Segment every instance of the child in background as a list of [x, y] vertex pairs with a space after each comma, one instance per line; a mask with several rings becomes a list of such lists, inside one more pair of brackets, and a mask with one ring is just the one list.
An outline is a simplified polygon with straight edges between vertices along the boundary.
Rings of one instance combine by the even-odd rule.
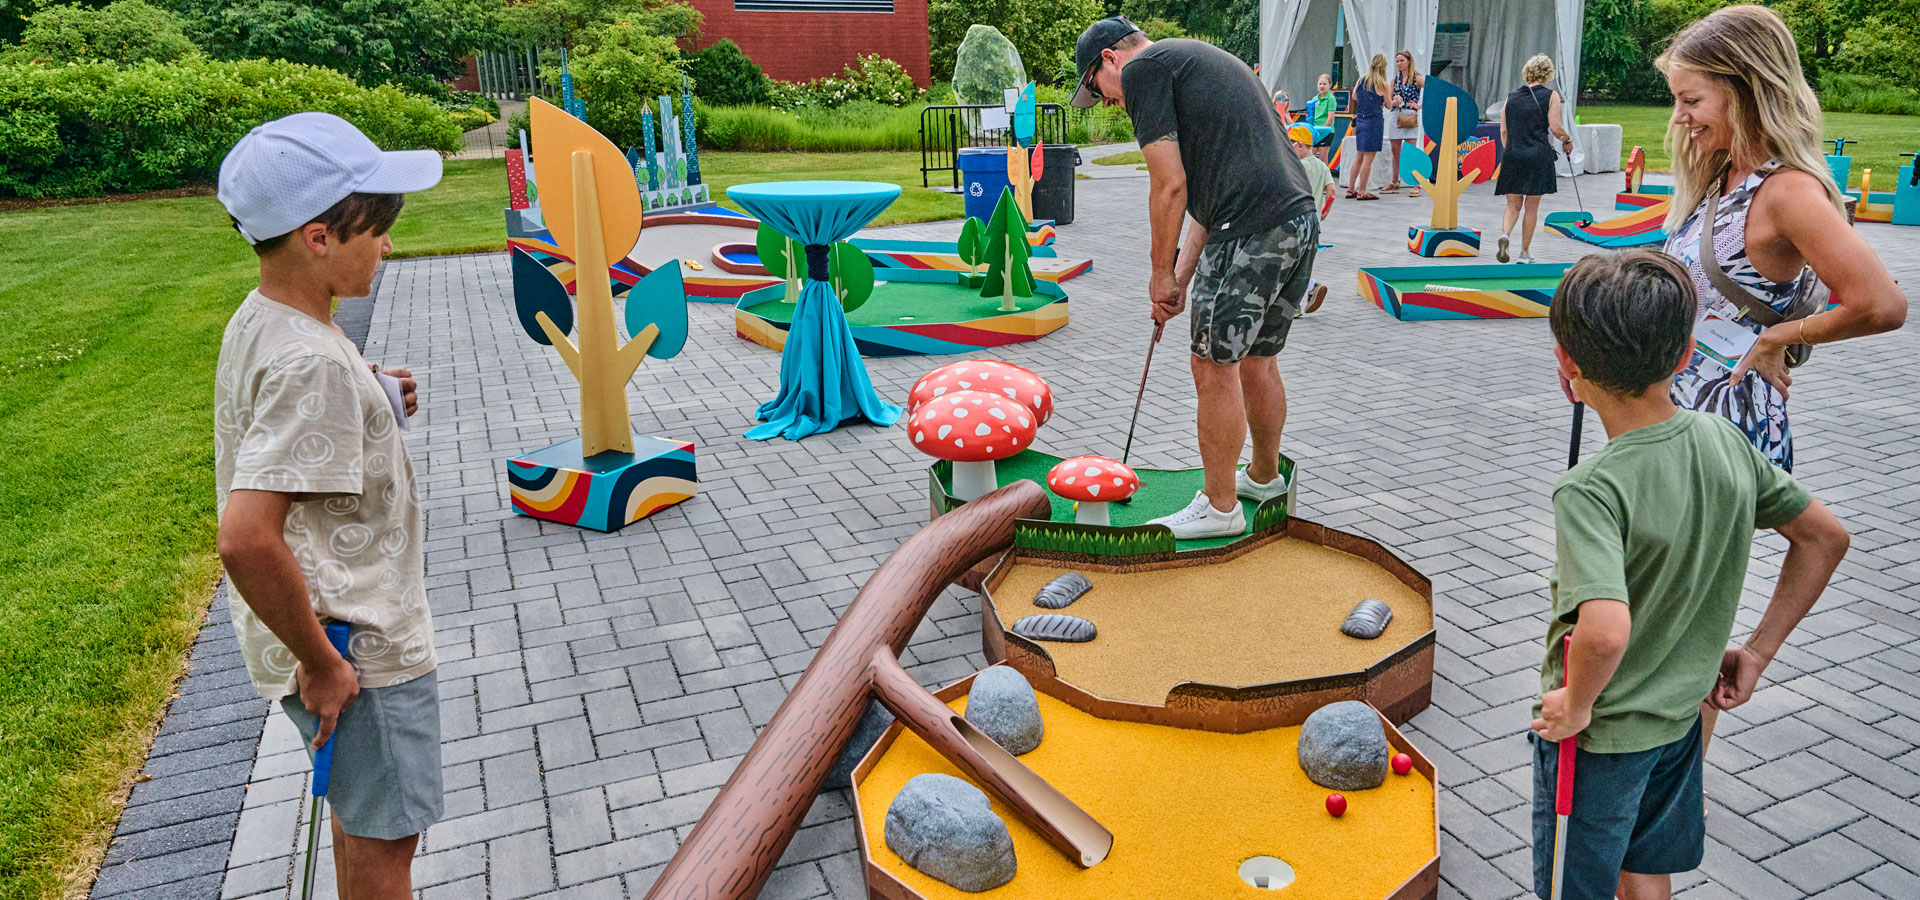
[[1331, 120], [1337, 105], [1332, 89], [1332, 82], [1329, 74], [1324, 73], [1319, 75], [1316, 84], [1316, 95], [1312, 100], [1312, 111], [1309, 123], [1313, 129], [1313, 140], [1308, 142], [1313, 148], [1313, 155], [1324, 163], [1329, 153], [1332, 133]]
[[[1325, 220], [1330, 211], [1334, 199], [1335, 187], [1334, 179], [1326, 164], [1313, 154], [1313, 133], [1306, 124], [1297, 123], [1289, 127], [1288, 134], [1292, 147], [1302, 166], [1321, 221]], [[1310, 280], [1309, 295], [1303, 314], [1314, 312], [1322, 305], [1327, 292], [1326, 286]]]
[[[1567, 827], [1561, 897], [1577, 900], [1667, 900], [1673, 874], [1698, 867], [1705, 851], [1700, 705], [1726, 710], [1745, 704], [1775, 653], [1821, 594], [1848, 546], [1848, 534], [1832, 514], [1722, 417], [1677, 409], [1666, 387], [1690, 357], [1697, 295], [1685, 268], [1663, 254], [1643, 250], [1590, 255], [1567, 271], [1549, 312], [1560, 373], [1605, 425], [1608, 445], [1561, 476], [1553, 491], [1557, 540], [1546, 656], [1541, 672], [1542, 696], [1534, 708], [1534, 872], [1538, 897], [1551, 896], [1558, 741], [1578, 738], [1572, 811]], [[1745, 644], [1728, 649], [1755, 529], [1775, 529], [1790, 543], [1770, 602]]]

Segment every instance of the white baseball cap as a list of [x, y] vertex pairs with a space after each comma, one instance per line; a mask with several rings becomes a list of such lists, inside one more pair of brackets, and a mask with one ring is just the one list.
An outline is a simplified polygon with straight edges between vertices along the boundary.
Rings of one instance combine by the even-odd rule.
[[285, 235], [319, 216], [354, 192], [401, 194], [426, 190], [439, 182], [443, 164], [437, 150], [383, 151], [348, 121], [329, 113], [303, 112], [256, 126], [229, 151], [219, 169], [217, 195], [250, 243]]

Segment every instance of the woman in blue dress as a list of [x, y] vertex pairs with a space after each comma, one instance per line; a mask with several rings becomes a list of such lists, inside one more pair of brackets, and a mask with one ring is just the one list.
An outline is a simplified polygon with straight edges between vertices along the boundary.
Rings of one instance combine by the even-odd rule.
[[1347, 198], [1376, 201], [1379, 197], [1367, 188], [1374, 158], [1382, 149], [1384, 119], [1382, 110], [1385, 96], [1390, 89], [1387, 74], [1387, 63], [1384, 55], [1376, 54], [1372, 59], [1367, 73], [1360, 81], [1353, 94], [1355, 147], [1356, 158], [1350, 174]]

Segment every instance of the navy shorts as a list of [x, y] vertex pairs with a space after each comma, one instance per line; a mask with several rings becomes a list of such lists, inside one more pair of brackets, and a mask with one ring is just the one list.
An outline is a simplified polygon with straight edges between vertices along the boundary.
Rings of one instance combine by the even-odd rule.
[[[1652, 750], [1614, 754], [1577, 751], [1573, 806], [1568, 825], [1562, 900], [1613, 900], [1622, 870], [1640, 874], [1671, 874], [1696, 869], [1703, 859], [1704, 843], [1701, 731], [1698, 720], [1685, 737]], [[1554, 796], [1558, 765], [1557, 745], [1528, 733], [1534, 747], [1533, 825], [1535, 894], [1543, 900], [1550, 898], [1556, 822]]]

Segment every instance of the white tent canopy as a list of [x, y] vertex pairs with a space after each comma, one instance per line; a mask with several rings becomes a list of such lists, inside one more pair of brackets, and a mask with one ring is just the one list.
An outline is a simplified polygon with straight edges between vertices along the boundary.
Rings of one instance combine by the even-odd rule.
[[1520, 72], [1528, 57], [1545, 52], [1554, 59], [1557, 72], [1553, 85], [1563, 97], [1564, 123], [1571, 128], [1577, 101], [1580, 35], [1584, 22], [1584, 0], [1260, 0], [1260, 69], [1269, 89], [1285, 89], [1299, 107], [1312, 95], [1316, 76], [1332, 71], [1338, 26], [1344, 11], [1343, 82], [1351, 87], [1375, 52], [1390, 57], [1400, 49], [1410, 50], [1423, 71], [1429, 71], [1436, 58], [1435, 29], [1438, 24], [1467, 25], [1465, 41], [1449, 40], [1440, 60], [1463, 48], [1465, 60], [1454, 59], [1442, 76], [1470, 93], [1484, 110], [1522, 84]]

